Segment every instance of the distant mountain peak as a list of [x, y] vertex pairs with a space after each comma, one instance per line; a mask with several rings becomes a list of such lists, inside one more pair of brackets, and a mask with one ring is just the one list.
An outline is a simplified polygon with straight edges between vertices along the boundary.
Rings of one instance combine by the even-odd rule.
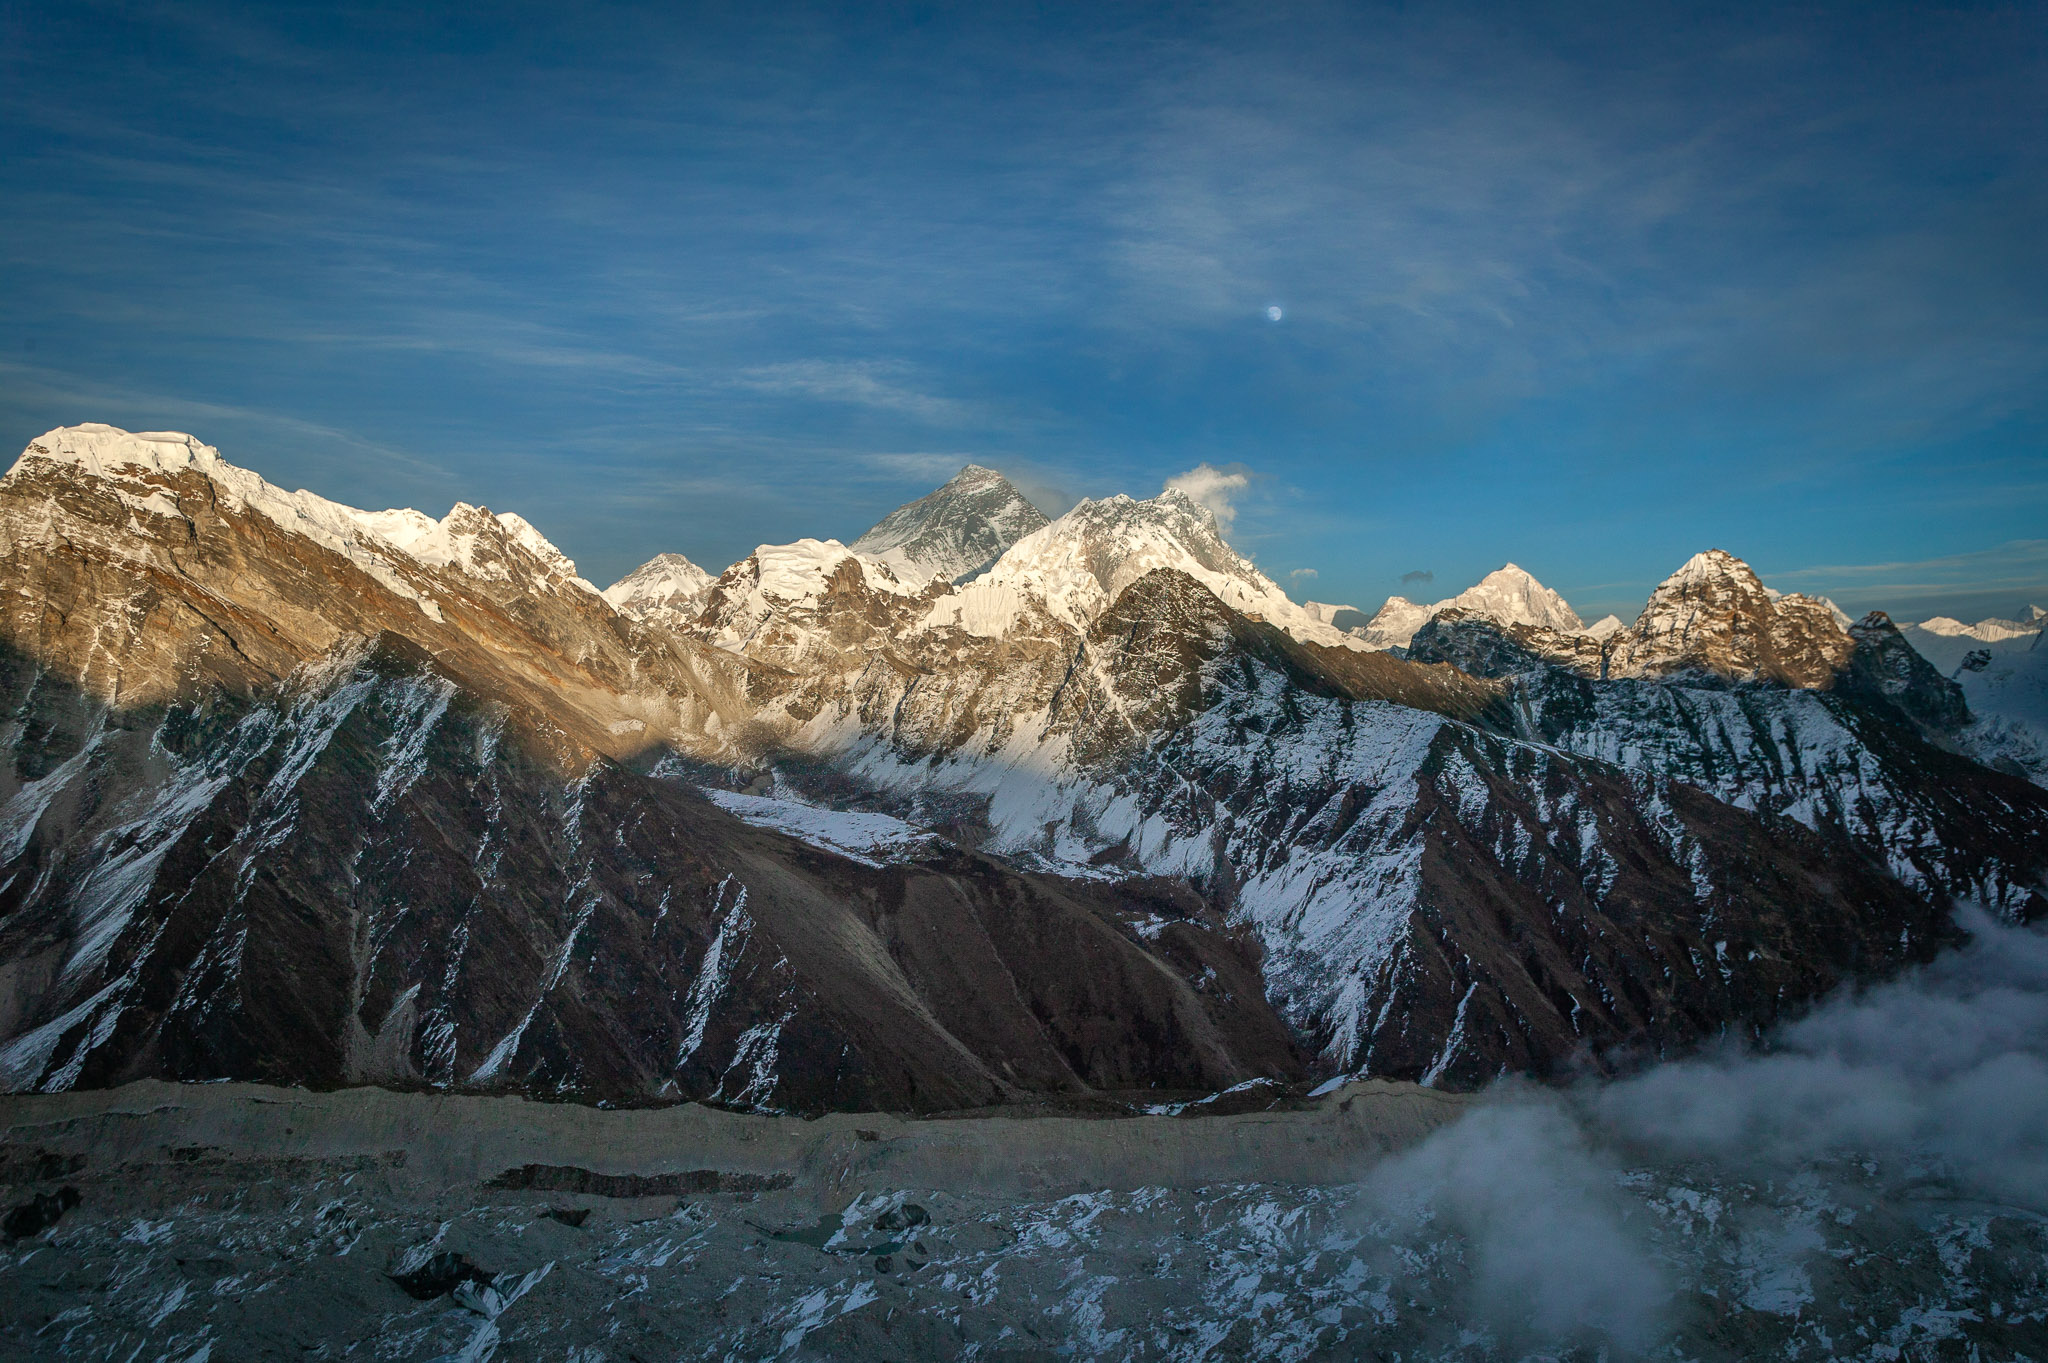
[[335, 502], [305, 490], [287, 491], [223, 457], [218, 450], [181, 431], [132, 433], [100, 422], [53, 429], [31, 441], [6, 477], [13, 480], [37, 462], [69, 466], [98, 481], [135, 510], [154, 515], [179, 514], [170, 490], [179, 474], [196, 473], [211, 481], [225, 507], [259, 514], [283, 530], [340, 553], [431, 615], [438, 610], [393, 568], [393, 553], [424, 567], [451, 570], [473, 579], [595, 592], [597, 588], [577, 575], [576, 564], [522, 517], [459, 502], [440, 520], [410, 507], [370, 511]]
[[1303, 640], [1356, 648], [1354, 640], [1298, 604], [1225, 541], [1214, 513], [1183, 492], [1171, 489], [1147, 500], [1123, 494], [1084, 500], [1062, 516], [1016, 542], [982, 575], [934, 605], [933, 625], [956, 625], [976, 633], [1002, 634], [1034, 603], [1060, 623], [1085, 631], [1130, 586], [1158, 568], [1184, 573], [1235, 610], [1273, 624]]
[[713, 582], [715, 577], [680, 553], [666, 552], [657, 555], [604, 590], [602, 595], [617, 611], [646, 623], [680, 624], [695, 614], [693, 608]]
[[1488, 574], [1477, 584], [1450, 600], [1449, 606], [1477, 612], [1504, 624], [1525, 624], [1569, 633], [1583, 629], [1583, 623], [1561, 595], [1545, 586], [1525, 570], [1512, 563]]
[[971, 463], [933, 493], [899, 507], [846, 547], [887, 564], [904, 582], [924, 583], [934, 579], [954, 580], [991, 562], [1018, 540], [1047, 524], [1047, 518], [998, 471]]
[[1477, 584], [1450, 598], [1426, 606], [1399, 596], [1390, 596], [1366, 627], [1365, 639], [1372, 648], [1406, 647], [1425, 623], [1441, 612], [1457, 610], [1506, 626], [1525, 625], [1567, 633], [1582, 632], [1584, 624], [1560, 594], [1546, 587], [1526, 570], [1511, 562], [1487, 574]]

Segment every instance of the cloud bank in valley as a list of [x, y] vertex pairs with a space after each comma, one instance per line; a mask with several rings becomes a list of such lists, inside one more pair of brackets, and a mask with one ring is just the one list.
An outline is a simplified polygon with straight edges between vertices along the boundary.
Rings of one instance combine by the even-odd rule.
[[1788, 1357], [1907, 1357], [1915, 1345], [2017, 1329], [2044, 1306], [2048, 1200], [2048, 935], [1970, 915], [1971, 944], [1905, 977], [1831, 1000], [1757, 1049], [1736, 1046], [1559, 1092], [1508, 1083], [1476, 1112], [1370, 1174], [1353, 1212], [1386, 1292], [1442, 1299], [1446, 1349], [1460, 1330], [1481, 1329], [1504, 1352], [1579, 1345], [1633, 1355], [1676, 1345], [1689, 1357], [1709, 1337]]

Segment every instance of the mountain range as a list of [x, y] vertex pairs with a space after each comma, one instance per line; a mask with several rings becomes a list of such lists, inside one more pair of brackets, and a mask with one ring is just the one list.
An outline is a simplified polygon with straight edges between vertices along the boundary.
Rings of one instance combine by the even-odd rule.
[[1289, 599], [1186, 494], [1086, 501], [1050, 521], [998, 473], [973, 466], [855, 540], [764, 545], [715, 576], [669, 552], [601, 592], [526, 520], [460, 503], [441, 520], [281, 491], [190, 436], [80, 425], [37, 437], [1, 483], [0, 1088], [51, 1090], [155, 1077], [514, 1090], [625, 1104], [693, 1099], [761, 1110], [967, 1109], [1035, 1102], [1140, 1105], [1268, 1080], [1303, 1086], [1358, 1072], [1473, 1088], [1502, 1073], [1561, 1074], [1763, 1029], [1851, 979], [1880, 975], [1954, 940], [1962, 901], [2020, 921], [2048, 912], [2048, 727], [2040, 614], [2018, 622], [1847, 620], [1824, 599], [1772, 591], [1732, 554], [1698, 553], [1655, 590], [1637, 621], [1584, 624], [1563, 599], [1512, 564], [1432, 607], [1393, 599], [1374, 616]]

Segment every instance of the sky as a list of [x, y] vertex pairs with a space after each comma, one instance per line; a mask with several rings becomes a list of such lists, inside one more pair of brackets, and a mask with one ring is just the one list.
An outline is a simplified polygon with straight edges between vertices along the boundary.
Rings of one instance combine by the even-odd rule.
[[1119, 491], [1145, 497], [1193, 469], [1230, 497], [1232, 541], [1298, 596], [1373, 608], [1391, 592], [1433, 601], [1512, 559], [1594, 616], [1632, 617], [1659, 579], [1708, 546], [1747, 558], [1770, 584], [1908, 618], [2010, 614], [2048, 589], [2048, 6], [1198, 4], [757, 6], [56, 4], [0, 0], [0, 433], [10, 444], [75, 421], [190, 431], [271, 480], [361, 506], [481, 504], [526, 515], [602, 584], [662, 550], [720, 569], [764, 542], [853, 535], [971, 461], [1000, 468], [1048, 510]]

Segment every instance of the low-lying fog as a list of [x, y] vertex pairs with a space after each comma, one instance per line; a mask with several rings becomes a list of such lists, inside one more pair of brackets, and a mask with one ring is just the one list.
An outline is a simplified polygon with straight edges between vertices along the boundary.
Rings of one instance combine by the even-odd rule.
[[1350, 1214], [1366, 1234], [1358, 1249], [1395, 1299], [1416, 1291], [1442, 1309], [1428, 1343], [1474, 1348], [1482, 1335], [1510, 1355], [1575, 1344], [1620, 1354], [1786, 1353], [1803, 1356], [1918, 1357], [1933, 1339], [1977, 1339], [1987, 1359], [2048, 1350], [2048, 935], [1968, 913], [1970, 944], [1894, 981], [1834, 998], [1757, 1049], [1732, 1045], [1623, 1079], [1557, 1091], [1503, 1083], [1477, 1111], [1371, 1175]]

